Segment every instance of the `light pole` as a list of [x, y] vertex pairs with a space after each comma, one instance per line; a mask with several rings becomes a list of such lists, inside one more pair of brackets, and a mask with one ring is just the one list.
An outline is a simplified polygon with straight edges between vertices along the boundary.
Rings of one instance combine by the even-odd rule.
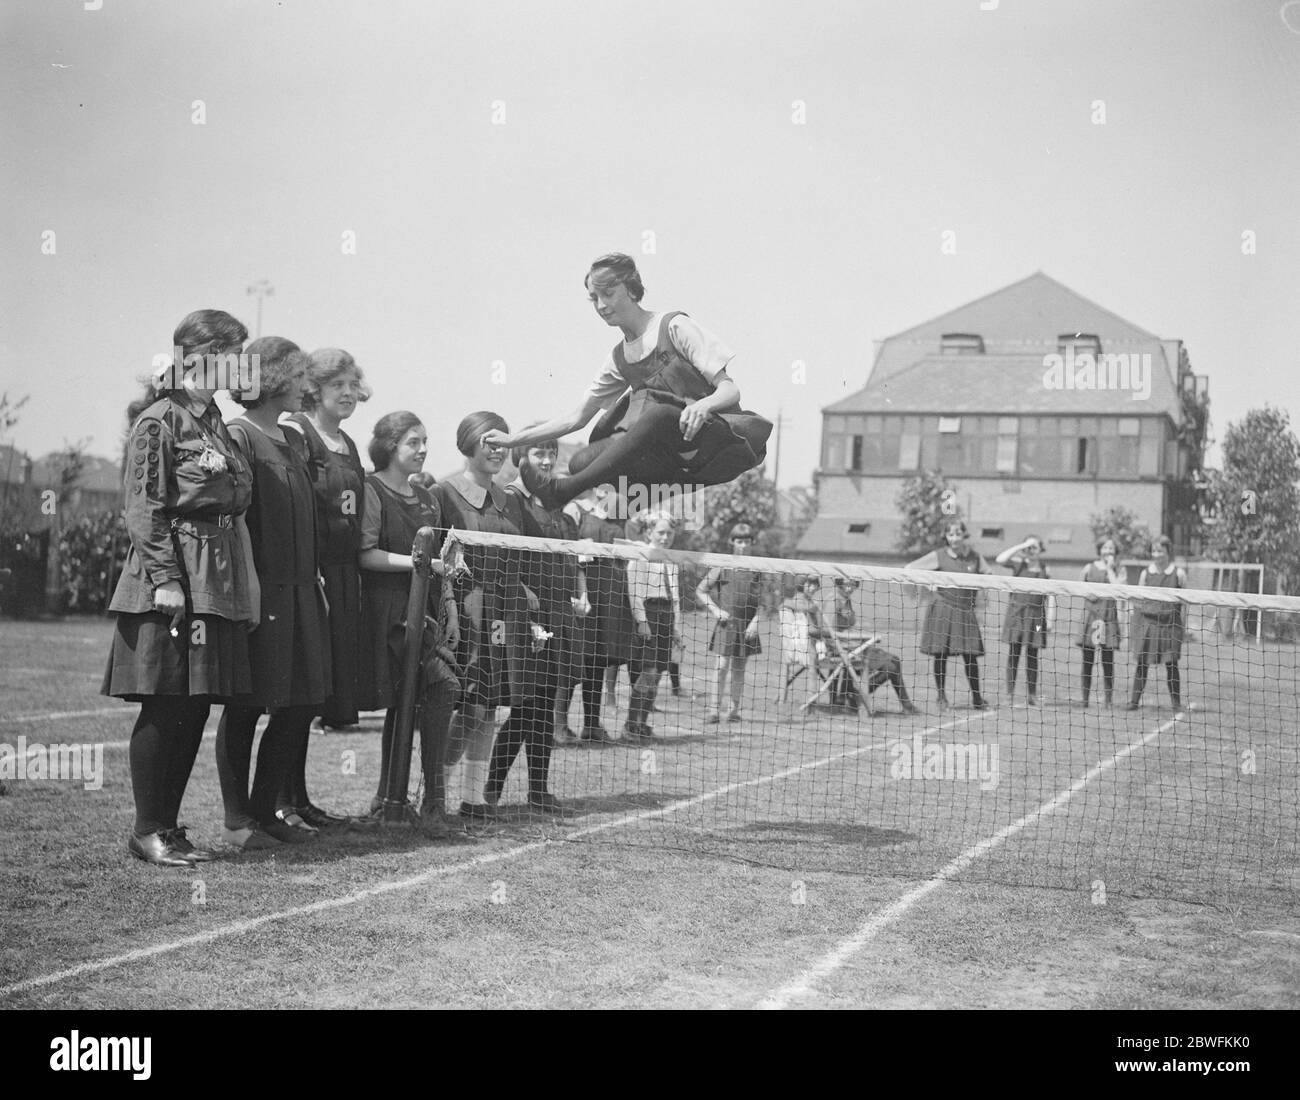
[[261, 278], [247, 288], [248, 295], [256, 297], [257, 301], [257, 316], [255, 338], [260, 338], [262, 323], [262, 308], [264, 298], [274, 295], [274, 287], [267, 278]]

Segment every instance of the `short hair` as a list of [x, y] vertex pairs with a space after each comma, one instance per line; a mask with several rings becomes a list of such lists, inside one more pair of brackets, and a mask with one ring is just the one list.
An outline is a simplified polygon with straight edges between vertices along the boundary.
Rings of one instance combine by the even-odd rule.
[[1025, 541], [1032, 539], [1036, 542], [1041, 550], [1045, 548], [1044, 540], [1039, 536], [1035, 534], [1030, 534], [1026, 536]]
[[1103, 547], [1108, 543], [1115, 545], [1117, 556], [1119, 551], [1119, 541], [1113, 536], [1107, 535], [1097, 540], [1095, 547], [1099, 556], [1102, 553]]
[[[517, 468], [521, 468], [528, 463], [528, 451], [534, 449], [547, 449], [555, 451], [558, 460], [559, 448], [559, 439], [552, 438], [535, 442], [526, 446], [517, 446], [511, 449], [511, 460]], [[524, 430], [536, 426], [540, 421], [525, 426]]]
[[311, 413], [319, 406], [321, 388], [342, 375], [350, 372], [355, 374], [360, 384], [358, 398], [361, 402], [367, 401], [373, 394], [364, 381], [364, 373], [349, 353], [338, 348], [322, 348], [311, 353], [306, 382], [302, 394], [302, 411]]
[[734, 525], [731, 530], [728, 537], [728, 541], [734, 541], [740, 537], [752, 542], [755, 537], [754, 529], [749, 523], [741, 521]]
[[814, 574], [806, 574], [801, 577], [799, 583], [801, 587], [809, 583], [814, 584], [817, 588], [821, 588], [821, 582], [819, 577]]
[[962, 520], [953, 518], [945, 522], [943, 528], [943, 533], [945, 538], [949, 530], [956, 528], [960, 530], [963, 535], [969, 537], [969, 531], [965, 522]]
[[644, 296], [645, 288], [633, 258], [623, 253], [613, 252], [601, 256], [594, 260], [584, 280], [584, 286], [590, 289], [593, 275], [598, 270], [610, 273], [596, 281], [601, 285], [613, 284], [625, 286], [633, 301], [640, 302]]
[[649, 509], [636, 514], [629, 522], [636, 524], [636, 529], [643, 538], [648, 537], [652, 530], [661, 522], [667, 521], [675, 533], [679, 526], [677, 518], [669, 511], [661, 509]]
[[246, 408], [255, 408], [284, 393], [289, 387], [293, 373], [300, 365], [305, 369], [310, 363], [308, 356], [294, 343], [286, 338], [275, 336], [259, 337], [248, 345], [245, 351], [255, 366], [251, 377], [255, 387], [247, 392], [230, 391], [231, 399]]
[[1152, 539], [1151, 544], [1151, 549], [1153, 553], [1158, 548], [1163, 548], [1166, 552], [1172, 556], [1173, 544], [1172, 540], [1168, 535], [1160, 534]]
[[497, 413], [487, 410], [467, 414], [458, 425], [456, 436], [456, 445], [459, 452], [467, 458], [475, 453], [482, 435], [493, 429], [508, 433], [509, 429], [506, 421]]
[[413, 428], [423, 426], [421, 419], [411, 411], [401, 410], [384, 415], [375, 425], [367, 450], [371, 461], [376, 471], [382, 471], [390, 465], [394, 454], [403, 437]]

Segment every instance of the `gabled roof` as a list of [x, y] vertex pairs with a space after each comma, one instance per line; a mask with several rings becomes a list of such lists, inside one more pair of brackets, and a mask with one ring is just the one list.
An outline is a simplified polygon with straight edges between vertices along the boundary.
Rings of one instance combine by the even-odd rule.
[[986, 353], [993, 355], [1055, 352], [1057, 337], [1066, 333], [1090, 333], [1100, 336], [1103, 351], [1131, 351], [1158, 343], [1158, 337], [1102, 307], [1039, 271], [1017, 282], [882, 340], [870, 375], [874, 379], [909, 367], [920, 357], [938, 349], [940, 338], [947, 333], [973, 333], [983, 337]]
[[907, 368], [884, 377], [873, 375], [864, 389], [824, 408], [825, 413], [901, 413], [1019, 415], [1088, 415], [1149, 416], [1166, 414], [1177, 422], [1181, 419], [1181, 402], [1173, 386], [1163, 349], [1158, 344], [1150, 357], [1149, 398], [1141, 399], [1132, 389], [1055, 389], [1045, 386], [1043, 355], [927, 355]]

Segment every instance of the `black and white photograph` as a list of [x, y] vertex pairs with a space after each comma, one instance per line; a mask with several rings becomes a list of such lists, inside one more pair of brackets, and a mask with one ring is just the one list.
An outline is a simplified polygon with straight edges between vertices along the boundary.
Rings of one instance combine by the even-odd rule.
[[178, 1081], [188, 1019], [246, 1009], [317, 1013], [325, 1046], [358, 1010], [879, 1010], [890, 1049], [924, 1055], [931, 1010], [961, 1010], [974, 1038], [1010, 1010], [1089, 1082], [1130, 1075], [1259, 1076], [1280, 1011], [1300, 1009], [1300, 0], [209, 0], [7, 0], [0, 8], [0, 226], [0, 1007], [29, 1031], [32, 1070]]

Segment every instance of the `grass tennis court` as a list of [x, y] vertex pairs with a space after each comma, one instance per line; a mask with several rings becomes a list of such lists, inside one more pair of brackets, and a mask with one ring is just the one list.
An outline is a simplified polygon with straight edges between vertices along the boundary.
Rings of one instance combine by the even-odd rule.
[[[1300, 1007], [1300, 906], [1296, 906], [1297, 762], [1294, 649], [1197, 642], [1185, 650], [1184, 677], [1199, 708], [1182, 722], [1149, 694], [1142, 712], [1078, 711], [1067, 706], [1078, 653], [1063, 634], [1045, 665], [1041, 709], [998, 707], [996, 642], [983, 665], [995, 710], [969, 710], [963, 684], [951, 712], [903, 716], [891, 695], [876, 718], [802, 717], [778, 702], [781, 644], [769, 625], [744, 723], [702, 726], [704, 673], [688, 651], [683, 699], [661, 691], [654, 746], [557, 749], [552, 787], [575, 811], [561, 824], [527, 817], [519, 776], [506, 789], [507, 822], [474, 842], [434, 845], [405, 830], [336, 836], [300, 847], [169, 873], [126, 857], [132, 804], [125, 746], [136, 710], [96, 694], [111, 625], [99, 620], [0, 625], [0, 744], [103, 742], [105, 775], [100, 791], [72, 781], [13, 780], [0, 806], [7, 851], [0, 886], [0, 1005], [7, 1007], [747, 1007], [775, 1003], [812, 1007]], [[320, 805], [357, 812], [369, 802], [379, 765], [375, 718], [362, 734], [313, 736], [308, 777]], [[890, 774], [916, 737], [934, 743], [998, 750], [996, 784], [951, 776], [926, 780]], [[216, 841], [222, 816], [210, 741], [204, 742], [181, 816], [197, 840]], [[932, 697], [905, 613], [886, 632], [920, 704]], [[1049, 813], [1024, 821], [1107, 759], [1113, 762]], [[156, 953], [103, 967], [104, 960], [152, 948]], [[876, 915], [881, 923], [834, 957]]]

